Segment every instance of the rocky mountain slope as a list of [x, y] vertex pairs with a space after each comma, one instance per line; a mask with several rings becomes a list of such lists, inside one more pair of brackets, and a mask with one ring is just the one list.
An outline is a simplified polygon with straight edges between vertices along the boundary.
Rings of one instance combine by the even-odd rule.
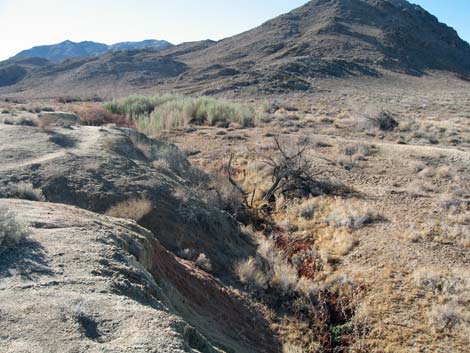
[[170, 43], [163, 40], [146, 40], [138, 42], [122, 42], [111, 45], [89, 41], [85, 41], [77, 43], [67, 40], [66, 41], [52, 45], [37, 46], [27, 50], [22, 51], [13, 57], [12, 59], [25, 58], [31, 58], [36, 57], [46, 59], [52, 61], [60, 61], [71, 58], [88, 57], [97, 56], [111, 51], [112, 52], [123, 50], [133, 50], [149, 48], [156, 49], [161, 49], [172, 45]]
[[116, 95], [155, 87], [193, 93], [213, 93], [246, 91], [271, 93], [290, 91], [306, 91], [314, 89], [319, 79], [335, 77], [378, 76], [396, 72], [419, 76], [431, 70], [446, 71], [466, 77], [470, 74], [470, 45], [459, 38], [456, 32], [420, 7], [403, 0], [312, 0], [303, 6], [269, 21], [250, 31], [217, 42], [207, 41], [178, 45], [158, 52], [138, 51], [125, 54], [107, 54], [98, 58], [71, 61], [32, 70], [23, 79], [16, 81], [16, 85], [0, 90], [0, 94], [20, 92], [37, 96], [48, 94], [56, 95], [60, 92], [92, 91], [103, 94]]
[[0, 63], [0, 87], [5, 86], [9, 86], [14, 84], [20, 81], [27, 76], [28, 72], [36, 68], [44, 66], [50, 62], [46, 59], [38, 58], [23, 58], [16, 60], [11, 60]]

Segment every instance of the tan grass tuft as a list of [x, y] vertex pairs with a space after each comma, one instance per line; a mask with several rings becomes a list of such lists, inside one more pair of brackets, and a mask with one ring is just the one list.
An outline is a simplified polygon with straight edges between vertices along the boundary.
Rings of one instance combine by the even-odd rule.
[[141, 199], [132, 199], [121, 202], [113, 206], [106, 211], [106, 215], [113, 217], [119, 218], [130, 219], [138, 221], [151, 212], [153, 208], [151, 201], [145, 198]]

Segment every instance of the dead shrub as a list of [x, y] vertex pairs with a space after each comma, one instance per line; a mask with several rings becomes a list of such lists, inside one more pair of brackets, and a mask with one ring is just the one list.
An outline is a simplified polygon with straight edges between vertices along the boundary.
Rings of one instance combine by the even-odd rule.
[[386, 132], [394, 131], [399, 125], [398, 121], [397, 121], [392, 113], [388, 111], [379, 109], [379, 107], [375, 106], [367, 106], [360, 109], [360, 111], [357, 107], [353, 108], [353, 121], [355, 129], [364, 130], [370, 130], [373, 128]]
[[[334, 185], [328, 181], [321, 180], [319, 177], [325, 173], [324, 169], [317, 168], [315, 161], [307, 156], [312, 145], [308, 137], [300, 137], [296, 143], [292, 144], [290, 143], [282, 144], [278, 136], [273, 137], [275, 154], [270, 156], [266, 155], [262, 161], [266, 166], [263, 179], [258, 185], [252, 184], [250, 193], [242, 187], [234, 178], [234, 169], [232, 168], [233, 154], [231, 155], [226, 169], [229, 181], [243, 197], [248, 208], [252, 208], [254, 197], [261, 192], [259, 199], [268, 203], [275, 203], [277, 199], [282, 197], [287, 200], [299, 199], [310, 196], [319, 196], [325, 194], [343, 191], [341, 185]], [[265, 184], [269, 182], [269, 186], [265, 187], [260, 184]]]
[[80, 120], [81, 124], [91, 126], [100, 126], [110, 124], [116, 124], [117, 126], [128, 127], [133, 127], [133, 123], [124, 115], [115, 114], [111, 113], [101, 106], [91, 105], [83, 105], [75, 109], [75, 113], [80, 116]]
[[386, 111], [381, 111], [377, 117], [371, 118], [372, 119], [374, 123], [380, 130], [385, 131], [391, 131], [395, 129], [399, 124], [397, 121], [390, 112]]

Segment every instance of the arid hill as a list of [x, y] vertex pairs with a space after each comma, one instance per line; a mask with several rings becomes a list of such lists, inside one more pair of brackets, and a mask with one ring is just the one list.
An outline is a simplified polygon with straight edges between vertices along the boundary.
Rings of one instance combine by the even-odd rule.
[[107, 54], [99, 58], [72, 60], [34, 69], [19, 79], [6, 81], [14, 85], [1, 89], [0, 94], [20, 93], [26, 95], [43, 97], [90, 92], [108, 96], [148, 89], [168, 89], [201, 94], [244, 91], [269, 93], [314, 90], [319, 79], [335, 77], [379, 76], [391, 71], [420, 76], [431, 70], [446, 71], [466, 77], [470, 74], [470, 45], [459, 38], [456, 32], [420, 7], [401, 0], [312, 0], [303, 6], [269, 21], [250, 31], [217, 42], [207, 41], [178, 45], [162, 51], [137, 51]]
[[[237, 261], [255, 253], [255, 245], [230, 215], [201, 201], [197, 193], [191, 165], [174, 145], [149, 139], [133, 130], [77, 126], [66, 128], [50, 127], [46, 130], [28, 126], [2, 125], [0, 131], [2, 160], [0, 166], [0, 309], [2, 315], [0, 326], [9, 338], [2, 343], [8, 352], [23, 352], [26, 345], [34, 351], [66, 352], [100, 352], [108, 350], [127, 352], [157, 351], [162, 352], [243, 352], [278, 352], [280, 343], [261, 314], [228, 285], [233, 279], [232, 269]], [[139, 221], [146, 229], [133, 222], [100, 215], [113, 206], [127, 201], [136, 202], [126, 210], [133, 211], [145, 206]], [[8, 238], [20, 233], [14, 222], [21, 222], [26, 237], [14, 246], [8, 246]], [[18, 197], [53, 202], [49, 203], [5, 199]], [[28, 316], [23, 316], [21, 308], [28, 308]], [[206, 259], [199, 269], [194, 263]], [[204, 181], [204, 174], [196, 174], [200, 181]], [[22, 138], [25, 142], [21, 147], [16, 143]], [[119, 210], [107, 214], [119, 216]], [[26, 328], [28, 333], [18, 337]], [[5, 235], [7, 246], [2, 246]]]

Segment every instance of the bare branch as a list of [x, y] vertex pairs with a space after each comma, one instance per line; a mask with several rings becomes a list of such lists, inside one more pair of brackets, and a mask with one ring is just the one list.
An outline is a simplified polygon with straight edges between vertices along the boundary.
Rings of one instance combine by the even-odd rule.
[[282, 148], [280, 144], [278, 136], [273, 136], [274, 140], [277, 147], [277, 148], [284, 158], [287, 163], [289, 160], [289, 158]]
[[232, 161], [234, 156], [235, 155], [231, 154], [228, 165], [227, 169], [229, 181], [244, 197], [246, 201], [247, 193], [233, 178], [232, 175]]

